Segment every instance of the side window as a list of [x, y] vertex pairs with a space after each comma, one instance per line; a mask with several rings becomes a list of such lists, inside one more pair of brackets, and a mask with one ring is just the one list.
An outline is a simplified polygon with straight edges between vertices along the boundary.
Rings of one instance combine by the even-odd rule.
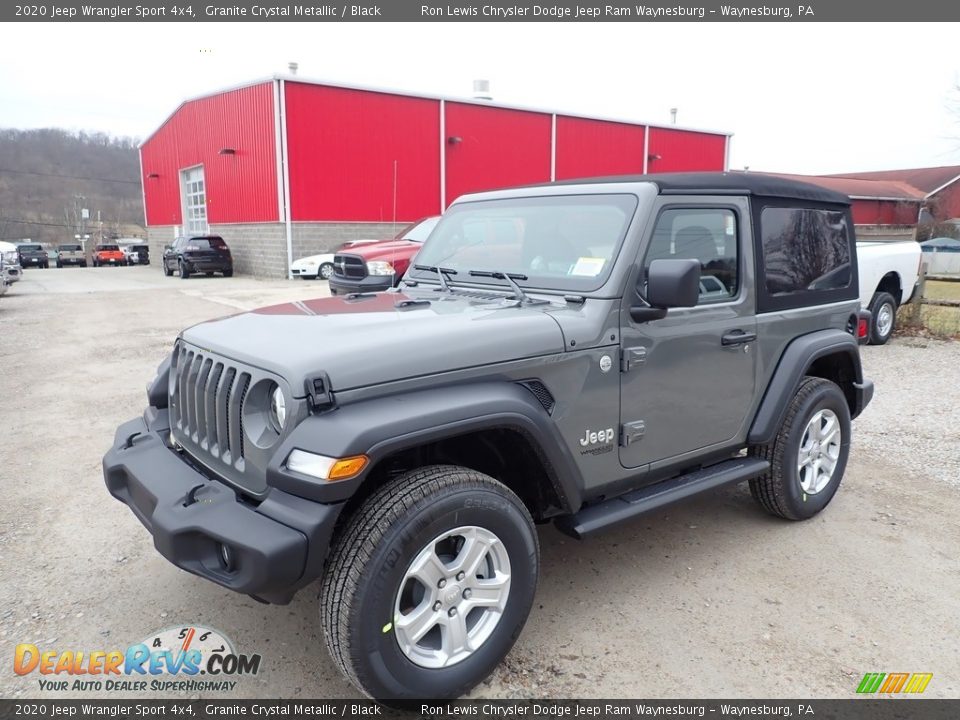
[[739, 290], [739, 250], [737, 218], [733, 210], [716, 208], [678, 208], [665, 210], [659, 217], [644, 262], [644, 278], [652, 260], [660, 259], [695, 259], [700, 262], [701, 270], [700, 295], [699, 304], [727, 301], [737, 295]]
[[804, 291], [837, 290], [849, 287], [852, 278], [849, 233], [844, 213], [837, 211], [818, 209], [766, 207], [761, 214], [761, 233], [763, 253], [764, 279], [767, 294], [773, 297]]

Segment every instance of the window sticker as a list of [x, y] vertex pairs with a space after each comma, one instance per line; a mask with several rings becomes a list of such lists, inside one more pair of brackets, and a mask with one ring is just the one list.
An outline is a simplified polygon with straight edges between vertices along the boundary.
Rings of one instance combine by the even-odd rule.
[[605, 263], [605, 258], [591, 257], [579, 257], [576, 263], [570, 271], [569, 275], [576, 276], [594, 277], [600, 274]]

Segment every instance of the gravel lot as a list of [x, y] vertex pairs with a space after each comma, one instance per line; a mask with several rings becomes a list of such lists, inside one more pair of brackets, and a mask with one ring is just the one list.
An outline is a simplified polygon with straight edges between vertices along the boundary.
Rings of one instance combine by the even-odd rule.
[[[548, 526], [541, 529], [543, 574], [534, 611], [514, 651], [476, 695], [491, 697], [850, 697], [865, 672], [933, 672], [926, 696], [960, 697], [958, 522], [960, 511], [960, 343], [896, 337], [888, 346], [864, 348], [864, 365], [878, 387], [874, 402], [858, 422], [844, 486], [826, 512], [803, 525], [778, 521], [758, 511], [745, 488], [728, 489], [641, 519], [586, 542], [572, 541]], [[0, 519], [0, 696], [41, 696], [36, 675], [15, 677], [11, 662], [16, 643], [33, 642], [45, 649], [110, 650], [126, 647], [165, 627], [196, 622], [219, 629], [243, 652], [263, 654], [261, 674], [241, 680], [234, 693], [215, 697], [352, 697], [356, 695], [327, 658], [319, 628], [316, 588], [305, 589], [288, 607], [265, 606], [180, 571], [155, 553], [147, 533], [126, 508], [110, 498], [104, 487], [99, 464], [118, 424], [143, 412], [145, 384], [183, 326], [254, 306], [325, 293], [325, 283], [260, 282], [242, 278], [165, 279], [157, 267], [31, 270], [0, 302], [0, 475], [4, 494]]]

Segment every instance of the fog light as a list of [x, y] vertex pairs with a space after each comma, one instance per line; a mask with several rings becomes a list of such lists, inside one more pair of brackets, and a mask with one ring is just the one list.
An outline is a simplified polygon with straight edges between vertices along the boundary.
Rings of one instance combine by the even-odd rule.
[[232, 571], [234, 568], [234, 563], [233, 552], [226, 544], [218, 543], [219, 558], [224, 568], [228, 571]]

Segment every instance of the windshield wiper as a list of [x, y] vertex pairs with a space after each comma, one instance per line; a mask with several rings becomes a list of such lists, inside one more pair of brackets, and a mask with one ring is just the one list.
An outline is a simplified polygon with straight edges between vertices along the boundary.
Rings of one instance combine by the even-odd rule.
[[450, 291], [445, 275], [455, 275], [459, 273], [454, 269], [435, 266], [415, 264], [414, 269], [436, 273], [441, 287], [442, 291], [446, 292]]
[[490, 271], [470, 270], [469, 275], [476, 277], [487, 277], [505, 280], [512, 288], [515, 298], [522, 304], [532, 302], [515, 280], [528, 280], [527, 275], [516, 273], [507, 273], [496, 271]]

